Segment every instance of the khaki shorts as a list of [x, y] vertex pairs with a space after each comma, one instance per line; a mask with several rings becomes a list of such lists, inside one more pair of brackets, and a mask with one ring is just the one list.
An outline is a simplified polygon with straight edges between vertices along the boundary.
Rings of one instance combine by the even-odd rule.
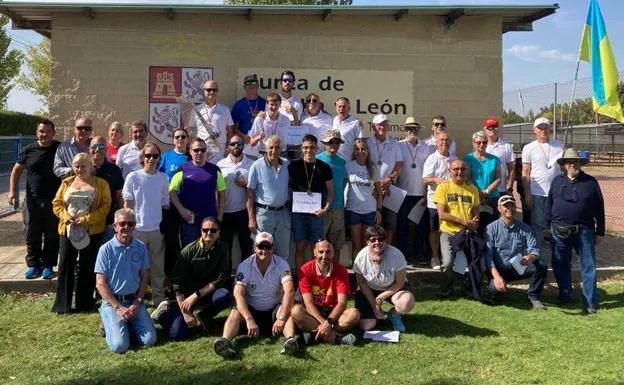
[[324, 219], [324, 231], [325, 237], [329, 239], [336, 247], [340, 247], [344, 241], [345, 237], [345, 228], [344, 215], [345, 211], [344, 208], [331, 208], [327, 214]]

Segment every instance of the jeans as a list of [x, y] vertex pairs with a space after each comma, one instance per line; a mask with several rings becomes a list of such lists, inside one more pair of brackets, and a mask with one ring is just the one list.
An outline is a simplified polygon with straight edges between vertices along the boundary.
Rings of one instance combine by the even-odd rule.
[[440, 252], [442, 261], [442, 265], [443, 279], [442, 287], [448, 288], [448, 287], [452, 288], [455, 275], [454, 267], [455, 259], [455, 255], [452, 250], [450, 239], [453, 235], [453, 234], [442, 232], [440, 234]]
[[[547, 275], [547, 264], [542, 260], [537, 259], [533, 264], [534, 268], [529, 267], [526, 269], [524, 274], [520, 275], [513, 266], [509, 265], [503, 266], [496, 266], [497, 271], [506, 282], [510, 282], [529, 278], [531, 279], [527, 293], [529, 299], [534, 300], [539, 299], [543, 289]], [[493, 280], [491, 277], [489, 287], [493, 288]]]
[[579, 226], [578, 233], [566, 240], [560, 239], [551, 227], [552, 268], [559, 288], [559, 298], [564, 301], [570, 298], [572, 289], [571, 280], [571, 268], [572, 250], [574, 249], [579, 256], [582, 276], [582, 289], [584, 302], [586, 306], [596, 309], [598, 304], [597, 297], [596, 266], [595, 239], [595, 232], [587, 227]]
[[[224, 288], [219, 288], [211, 293], [199, 299], [193, 308], [203, 307], [197, 316], [203, 321], [214, 318], [219, 313], [232, 305], [233, 298], [228, 290]], [[171, 340], [182, 340], [189, 336], [189, 329], [183, 317], [177, 301], [172, 301], [169, 305], [169, 310], [160, 314], [158, 318], [158, 322], [163, 328], [165, 332]]]
[[546, 221], [548, 214], [548, 197], [545, 197], [532, 195], [533, 205], [530, 210], [531, 210], [531, 226], [538, 241], [541, 245], [542, 235], [542, 230], [548, 227], [546, 225]]
[[[257, 228], [257, 232], [267, 232], [273, 235], [275, 246], [275, 254], [292, 263], [290, 256], [291, 224], [291, 219], [289, 211], [285, 208], [277, 211], [264, 209], [265, 208], [257, 207], [255, 209]], [[294, 264], [290, 263], [292, 267]]]
[[[149, 346], [156, 344], [156, 330], [144, 304], [140, 305], [137, 313], [133, 319], [126, 322], [117, 314], [115, 309], [106, 301], [102, 301], [99, 311], [106, 334], [106, 341], [110, 350], [114, 353], [122, 354], [128, 350], [130, 346], [130, 330], [132, 331], [141, 345]], [[133, 300], [122, 302], [123, 306], [127, 307], [131, 306]]]
[[[39, 268], [52, 267], [57, 265], [59, 249], [58, 219], [52, 211], [52, 207], [51, 200], [36, 200], [27, 193], [23, 212], [24, 232], [27, 249], [26, 263], [28, 267], [35, 267]], [[42, 234], [44, 238], [43, 247], [42, 246]]]
[[248, 226], [248, 215], [247, 210], [241, 210], [241, 211], [229, 213], [224, 213], [223, 220], [221, 224], [220, 238], [228, 244], [230, 252], [232, 255], [233, 241], [234, 234], [238, 235], [237, 236], [240, 250], [241, 260], [243, 260], [252, 254], [252, 243]]
[[423, 197], [421, 196], [406, 196], [406, 197], [398, 213], [397, 232], [397, 246], [406, 257], [411, 256], [415, 258], [422, 258], [426, 252], [424, 250], [425, 240], [428, 236], [428, 220], [424, 214], [419, 223], [414, 226], [413, 250], [407, 250], [408, 244], [409, 223], [412, 222], [407, 218], [412, 209]]

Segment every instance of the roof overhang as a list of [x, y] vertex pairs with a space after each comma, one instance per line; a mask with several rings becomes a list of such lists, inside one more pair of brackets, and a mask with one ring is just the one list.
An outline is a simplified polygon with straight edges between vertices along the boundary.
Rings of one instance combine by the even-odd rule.
[[460, 17], [496, 15], [502, 17], [502, 32], [519, 31], [531, 31], [533, 22], [555, 13], [559, 6], [558, 4], [546, 5], [451, 5], [395, 6], [309, 6], [226, 5], [204, 4], [189, 1], [182, 3], [155, 1], [149, 3], [135, 2], [116, 2], [94, 1], [90, 2], [54, 1], [0, 0], [0, 12], [8, 16], [12, 19], [14, 29], [25, 29], [32, 30], [51, 38], [51, 22], [53, 13], [81, 13], [90, 18], [94, 18], [99, 13], [160, 13], [171, 19], [175, 18], [177, 14], [204, 12], [202, 13], [236, 15], [251, 21], [255, 15], [305, 15], [318, 16], [320, 22], [337, 15], [364, 16], [386, 16], [398, 22], [408, 15], [443, 17], [444, 26], [451, 27]]

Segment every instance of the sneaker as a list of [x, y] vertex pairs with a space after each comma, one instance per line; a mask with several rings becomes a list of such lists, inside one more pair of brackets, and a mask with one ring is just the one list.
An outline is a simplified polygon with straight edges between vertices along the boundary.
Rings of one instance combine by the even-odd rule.
[[106, 337], [106, 334], [105, 329], [103, 323], [104, 322], [100, 322], [98, 329], [98, 335], [100, 335], [102, 337]]
[[296, 338], [292, 336], [291, 337], [287, 337], [284, 343], [283, 348], [280, 352], [280, 354], [292, 355], [296, 354], [299, 349], [299, 344]]
[[233, 346], [232, 342], [228, 339], [224, 337], [221, 337], [216, 339], [213, 346], [215, 353], [225, 358], [231, 358], [236, 357], [237, 353]]
[[47, 267], [43, 269], [42, 275], [42, 279], [52, 279], [54, 274], [53, 271], [53, 269], [49, 267]]
[[431, 268], [435, 270], [440, 270], [441, 268], [441, 263], [439, 257], [432, 257], [431, 260]]
[[350, 333], [340, 337], [338, 335], [336, 338], [336, 342], [337, 344], [353, 346], [357, 342], [357, 338], [354, 334]]
[[24, 275], [25, 279], [31, 279], [38, 278], [40, 274], [40, 272], [39, 268], [32, 266], [34, 267], [30, 267]]
[[583, 314], [588, 315], [596, 314], [597, 312], [597, 308], [589, 306], [589, 307], [584, 308]]
[[543, 302], [538, 299], [529, 299], [530, 303], [531, 301], [532, 309], [535, 310], [546, 310], [546, 307]]
[[401, 332], [405, 332], [406, 329], [404, 324], [403, 323], [400, 315], [396, 313], [392, 312], [388, 312], [387, 314], [387, 318], [391, 323], [394, 329], [395, 330]]
[[169, 302], [166, 300], [162, 300], [159, 304], [154, 311], [150, 314], [150, 318], [155, 322], [158, 322], [159, 317], [165, 312], [168, 311]]

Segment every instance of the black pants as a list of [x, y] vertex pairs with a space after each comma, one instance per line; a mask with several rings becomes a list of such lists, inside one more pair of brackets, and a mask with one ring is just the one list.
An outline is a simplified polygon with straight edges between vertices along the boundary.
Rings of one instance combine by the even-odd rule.
[[169, 209], [163, 209], [162, 212], [161, 231], [164, 235], [165, 249], [165, 273], [166, 277], [170, 278], [174, 267], [181, 250], [180, 243], [180, 222], [181, 218], [178, 211], [174, 206]]
[[501, 216], [498, 210], [497, 198], [486, 198], [485, 202], [492, 210], [492, 214], [484, 212], [480, 212], [479, 217], [479, 221], [478, 232], [479, 236], [483, 238], [484, 236], [485, 229], [488, 225], [496, 220]]
[[[90, 243], [85, 249], [77, 250], [72, 244], [67, 236], [60, 236], [60, 259], [58, 272], [56, 296], [52, 311], [58, 313], [66, 313], [71, 309], [74, 286], [74, 276], [77, 275], [76, 285], [76, 302], [75, 307], [76, 311], [91, 311], [94, 307], [95, 301], [94, 297], [95, 283], [95, 276], [94, 269], [98, 251], [101, 244], [103, 233], [90, 235]], [[79, 255], [78, 266], [76, 262]], [[77, 266], [78, 268], [77, 274], [75, 272]]]
[[[26, 262], [28, 267], [35, 267], [39, 268], [52, 267], [57, 265], [59, 249], [58, 219], [53, 212], [51, 200], [36, 200], [27, 193], [23, 213], [24, 229], [24, 233], [27, 249]], [[42, 234], [44, 241], [42, 247]]]
[[223, 220], [221, 224], [220, 238], [229, 245], [230, 253], [232, 253], [233, 243], [233, 237], [235, 233], [237, 235], [240, 247], [241, 260], [247, 258], [252, 252], [252, 242], [250, 236], [250, 232], [248, 228], [248, 215], [247, 210], [241, 210], [241, 211], [230, 213], [224, 213]]

